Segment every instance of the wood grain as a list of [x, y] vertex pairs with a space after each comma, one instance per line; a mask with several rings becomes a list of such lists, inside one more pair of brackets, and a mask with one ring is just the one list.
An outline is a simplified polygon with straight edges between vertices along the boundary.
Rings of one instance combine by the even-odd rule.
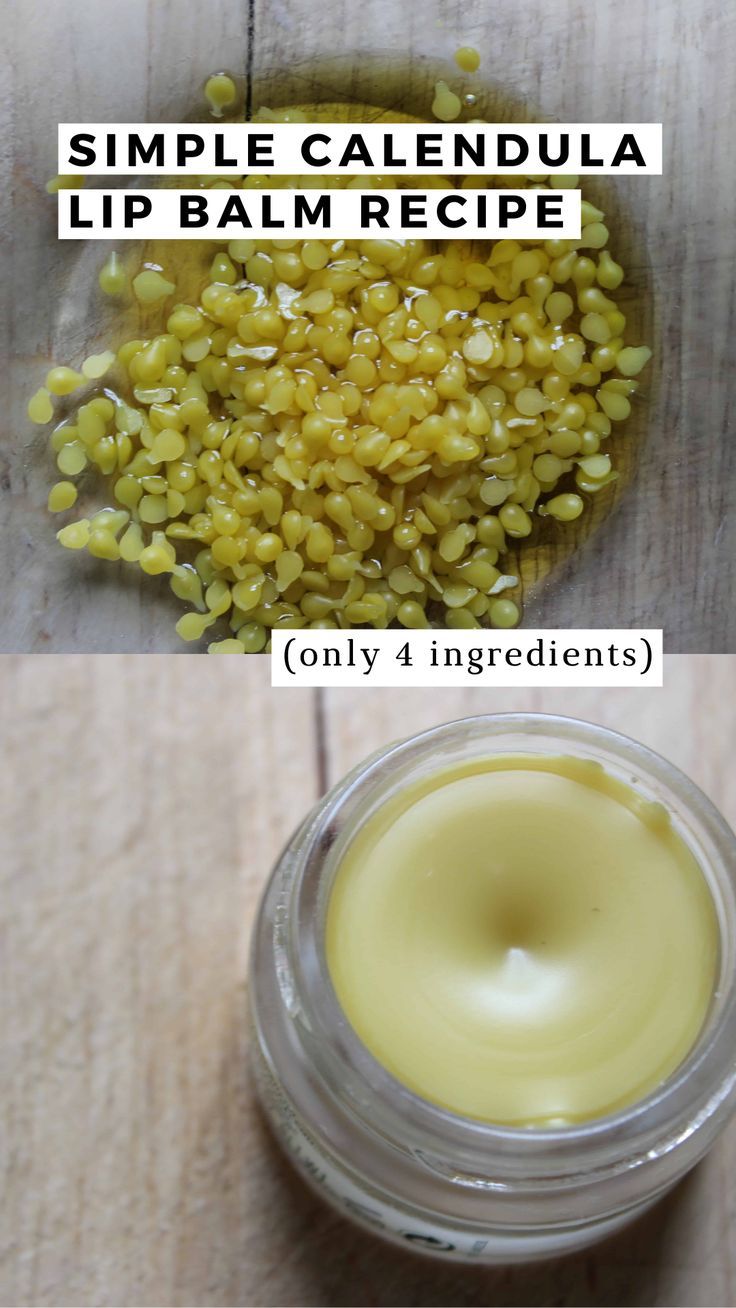
[[736, 723], [736, 659], [669, 658], [664, 691], [331, 692], [271, 691], [268, 660], [29, 656], [0, 659], [0, 727], [3, 743], [0, 794], [0, 977], [3, 999], [0, 1027], [0, 1304], [7, 1305], [520, 1305], [736, 1305], [733, 1251], [736, 1228], [736, 1123], [702, 1166], [642, 1223], [591, 1253], [548, 1266], [492, 1271], [444, 1266], [402, 1254], [353, 1229], [304, 1189], [266, 1133], [248, 1078], [245, 994], [248, 934], [257, 899], [279, 847], [317, 797], [318, 787], [391, 738], [469, 713], [528, 708], [574, 714], [617, 727], [660, 749], [689, 772], [736, 823], [733, 752]]
[[335, 0], [320, 6], [304, 0], [220, 0], [200, 6], [169, 0], [26, 0], [18, 9], [11, 60], [15, 83], [5, 96], [16, 154], [1, 228], [10, 238], [1, 281], [9, 312], [2, 320], [12, 364], [0, 477], [4, 505], [0, 526], [6, 605], [0, 648], [9, 651], [165, 651], [180, 648], [172, 627], [180, 608], [163, 583], [58, 549], [44, 505], [52, 470], [43, 433], [28, 428], [24, 404], [51, 360], [76, 362], [112, 329], [112, 315], [91, 292], [93, 271], [103, 259], [102, 245], [86, 254], [53, 238], [54, 212], [42, 185], [53, 172], [57, 121], [172, 119], [190, 114], [208, 71], [223, 67], [246, 79], [253, 104], [280, 99], [370, 98], [375, 81], [371, 56], [402, 65], [392, 80], [394, 102], [407, 109], [428, 103], [436, 70], [455, 76], [451, 53], [460, 42], [475, 43], [483, 54], [482, 77], [504, 95], [558, 121], [664, 121], [665, 176], [618, 185], [617, 194], [629, 221], [617, 231], [616, 247], [638, 287], [651, 286], [656, 364], [634, 426], [642, 429], [639, 470], [616, 512], [528, 606], [526, 621], [534, 626], [662, 626], [671, 651], [719, 652], [736, 649], [736, 610], [730, 600], [736, 544], [736, 446], [729, 406], [734, 362], [733, 208], [735, 171], [729, 133], [736, 109], [736, 20], [729, 7], [710, 0], [619, 0], [602, 3], [497, 0], [490, 10], [483, 0], [426, 0], [421, 5]]

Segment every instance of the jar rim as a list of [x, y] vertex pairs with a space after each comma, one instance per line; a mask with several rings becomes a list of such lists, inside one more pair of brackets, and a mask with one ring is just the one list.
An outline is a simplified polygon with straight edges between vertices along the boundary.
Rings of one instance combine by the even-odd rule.
[[[501, 713], [457, 719], [399, 741], [374, 754], [332, 788], [299, 834], [281, 962], [282, 980], [298, 999], [298, 1033], [326, 1089], [355, 1117], [386, 1140], [432, 1157], [460, 1182], [466, 1169], [470, 1185], [481, 1175], [496, 1176], [498, 1185], [535, 1170], [535, 1185], [546, 1175], [559, 1183], [562, 1176], [605, 1171], [639, 1154], [650, 1159], [670, 1151], [684, 1135], [729, 1111], [736, 1096], [736, 836], [707, 796], [678, 768], [650, 748], [618, 732], [578, 719], [547, 713]], [[349, 1022], [335, 992], [324, 952], [324, 918], [341, 846], [391, 793], [396, 794], [414, 768], [470, 746], [478, 758], [500, 752], [551, 752], [595, 758], [606, 766], [634, 769], [635, 781], [646, 781], [671, 815], [685, 825], [684, 835], [710, 887], [718, 917], [721, 944], [720, 977], [709, 1016], [688, 1055], [668, 1077], [639, 1101], [604, 1116], [565, 1126], [506, 1126], [459, 1114], [420, 1096], [389, 1072], [365, 1046]]]

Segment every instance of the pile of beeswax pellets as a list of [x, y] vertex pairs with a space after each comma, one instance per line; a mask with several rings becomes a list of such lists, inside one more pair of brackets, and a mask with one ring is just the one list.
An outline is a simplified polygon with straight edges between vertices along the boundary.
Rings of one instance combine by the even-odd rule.
[[[519, 579], [503, 570], [508, 544], [531, 536], [537, 517], [570, 523], [617, 474], [605, 445], [614, 423], [624, 421], [650, 350], [625, 343], [626, 318], [612, 297], [625, 275], [610, 253], [603, 212], [584, 201], [579, 240], [497, 241], [483, 248], [418, 240], [237, 240], [216, 251], [197, 301], [178, 303], [175, 284], [160, 267], [143, 267], [132, 281], [132, 292], [158, 330], [86, 359], [79, 370], [54, 366], [28, 406], [31, 420], [45, 424], [53, 418], [53, 398], [114, 376], [54, 429], [50, 442], [62, 478], [50, 490], [48, 508], [68, 514], [78, 497], [74, 479], [91, 470], [109, 490], [107, 507], [61, 526], [57, 537], [64, 547], [168, 576], [172, 590], [188, 607], [176, 627], [185, 642], [208, 637], [212, 652], [263, 652], [274, 628], [512, 627], [521, 616], [512, 592]], [[130, 287], [122, 262], [112, 254], [99, 275], [102, 290], [117, 296]], [[215, 114], [235, 103], [235, 84], [220, 74], [205, 88]], [[434, 109], [441, 117], [456, 116], [445, 84], [438, 84]], [[295, 110], [263, 114], [272, 120], [300, 118]], [[549, 186], [575, 186], [577, 178], [548, 178]]]

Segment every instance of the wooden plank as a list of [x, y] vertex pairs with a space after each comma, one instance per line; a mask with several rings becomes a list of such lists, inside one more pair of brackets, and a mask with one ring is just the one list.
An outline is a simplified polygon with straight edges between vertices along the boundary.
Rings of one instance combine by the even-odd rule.
[[275, 1224], [272, 1198], [279, 1185], [247, 1082], [245, 983], [249, 929], [258, 896], [278, 850], [317, 794], [312, 694], [270, 691], [268, 660], [144, 659], [31, 657], [0, 661], [3, 781], [0, 799], [3, 1016], [0, 1041], [3, 1218], [0, 1222], [0, 1302], [7, 1304], [104, 1304], [235, 1303], [235, 1280], [246, 1266], [252, 1278], [268, 1256], [259, 1246]]

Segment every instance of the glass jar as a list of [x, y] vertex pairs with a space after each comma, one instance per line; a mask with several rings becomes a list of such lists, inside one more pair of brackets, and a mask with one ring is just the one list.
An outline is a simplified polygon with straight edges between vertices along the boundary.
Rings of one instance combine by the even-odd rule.
[[[455, 721], [379, 751], [339, 782], [309, 814], [280, 857], [266, 889], [255, 926], [251, 968], [255, 1076], [260, 1098], [279, 1139], [307, 1180], [346, 1215], [392, 1241], [449, 1258], [490, 1263], [524, 1261], [573, 1251], [613, 1232], [649, 1207], [704, 1155], [736, 1106], [736, 837], [703, 793], [671, 764], [642, 745], [609, 730], [580, 721], [542, 714], [504, 714]], [[697, 859], [713, 895], [720, 928], [719, 977], [704, 1028], [686, 1060], [655, 1091], [625, 1110], [577, 1125], [551, 1129], [501, 1127], [454, 1114], [417, 1096], [392, 1076], [361, 1044], [337, 1001], [325, 960], [324, 925], [332, 880], [348, 842], [379, 806], [410, 782], [463, 761], [514, 752], [573, 756], [598, 761], [613, 775], [668, 809], [675, 829]]]

